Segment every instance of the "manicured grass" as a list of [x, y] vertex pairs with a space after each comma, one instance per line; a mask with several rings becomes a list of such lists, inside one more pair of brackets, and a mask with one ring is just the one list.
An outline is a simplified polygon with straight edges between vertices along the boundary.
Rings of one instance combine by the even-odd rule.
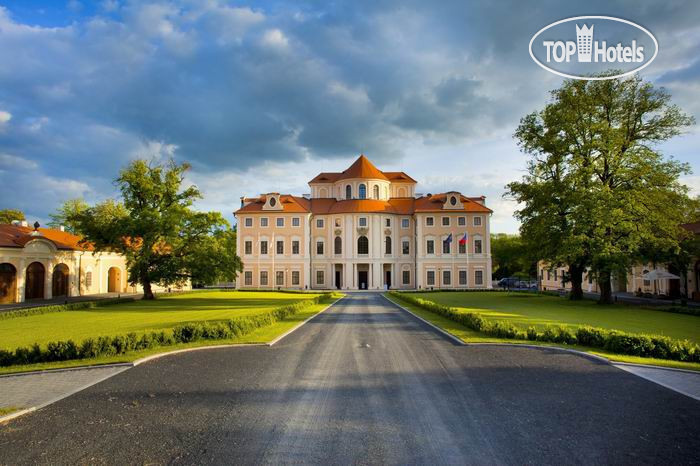
[[169, 329], [182, 322], [226, 320], [233, 317], [244, 317], [263, 313], [278, 307], [318, 296], [314, 294], [302, 294], [266, 292], [207, 291], [178, 295], [161, 297], [153, 301], [138, 301], [72, 311], [56, 312], [6, 319], [1, 321], [0, 330], [0, 349], [12, 350], [20, 346], [28, 346], [34, 343], [44, 345], [51, 341], [72, 339], [78, 343], [87, 338], [102, 336], [112, 336], [134, 332], [139, 334], [147, 332]]
[[20, 410], [22, 408], [12, 407], [0, 407], [0, 417], [2, 417], [8, 415], [12, 413]]
[[[16, 373], [30, 371], [75, 367], [90, 365], [99, 365], [129, 362], [154, 354], [163, 353], [188, 348], [232, 344], [245, 344], [268, 343], [324, 309], [343, 296], [335, 293], [333, 299], [305, 308], [294, 315], [282, 321], [279, 321], [272, 325], [258, 329], [252, 333], [236, 338], [224, 340], [201, 340], [196, 342], [173, 345], [132, 352], [125, 354], [88, 359], [80, 359], [57, 362], [26, 365], [18, 365], [6, 367], [0, 367], [0, 374]], [[309, 295], [284, 295], [293, 296], [309, 297]], [[266, 292], [262, 292], [259, 294], [272, 294]], [[250, 292], [242, 292], [241, 296]]]
[[541, 329], [548, 325], [561, 325], [573, 328], [583, 325], [619, 330], [631, 333], [662, 335], [677, 339], [700, 342], [700, 318], [695, 316], [657, 311], [629, 305], [617, 305], [601, 306], [591, 300], [571, 301], [565, 298], [513, 292], [433, 292], [431, 293], [416, 293], [415, 296], [469, 312], [480, 313], [485, 319], [504, 321], [525, 329], [531, 325]]
[[[404, 301], [400, 301], [388, 294], [384, 294], [387, 298], [405, 308], [429, 322], [439, 327], [467, 343], [495, 343], [518, 344], [559, 347], [578, 350], [601, 356], [615, 362], [622, 362], [652, 365], [689, 370], [700, 371], [700, 363], [690, 363], [668, 360], [614, 354], [597, 348], [590, 348], [577, 345], [564, 345], [545, 342], [499, 338], [491, 337], [478, 332], [435, 313], [428, 311]], [[436, 293], [425, 293], [423, 298], [427, 299]], [[657, 311], [649, 311], [665, 315], [670, 314]], [[457, 294], [452, 292], [440, 294]], [[468, 294], [478, 294], [472, 292]], [[694, 316], [689, 317], [699, 318]]]

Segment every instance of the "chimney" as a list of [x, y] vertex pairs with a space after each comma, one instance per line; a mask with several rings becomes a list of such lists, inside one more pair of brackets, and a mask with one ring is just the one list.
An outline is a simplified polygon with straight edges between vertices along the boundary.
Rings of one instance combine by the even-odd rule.
[[64, 225], [60, 225], [59, 228], [60, 231], [64, 232], [65, 230], [65, 229]]
[[23, 220], [20, 222], [20, 226], [24, 227], [28, 227], [28, 222], [25, 220]]

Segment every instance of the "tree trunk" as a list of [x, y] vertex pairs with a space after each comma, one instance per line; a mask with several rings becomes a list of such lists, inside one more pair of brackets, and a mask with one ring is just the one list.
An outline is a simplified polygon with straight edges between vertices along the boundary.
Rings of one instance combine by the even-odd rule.
[[569, 265], [569, 274], [572, 286], [571, 291], [569, 295], [569, 299], [574, 300], [583, 300], [583, 291], [582, 287], [583, 277], [583, 267], [576, 265]]
[[599, 275], [598, 284], [600, 292], [599, 304], [612, 304], [613, 300], [611, 282], [611, 276], [609, 272], [601, 272]]
[[143, 300], [151, 300], [155, 299], [155, 296], [152, 290], [151, 284], [150, 280], [143, 280]]

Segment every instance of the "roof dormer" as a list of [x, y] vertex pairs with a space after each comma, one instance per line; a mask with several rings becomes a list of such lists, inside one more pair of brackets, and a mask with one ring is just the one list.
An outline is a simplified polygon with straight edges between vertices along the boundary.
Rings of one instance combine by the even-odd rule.
[[283, 210], [283, 206], [280, 197], [280, 193], [269, 193], [265, 195], [265, 202], [262, 209], [266, 211], [279, 211]]
[[461, 193], [452, 191], [454, 192], [447, 192], [446, 195], [445, 202], [443, 205], [443, 209], [448, 210], [463, 210], [464, 206], [461, 200]]

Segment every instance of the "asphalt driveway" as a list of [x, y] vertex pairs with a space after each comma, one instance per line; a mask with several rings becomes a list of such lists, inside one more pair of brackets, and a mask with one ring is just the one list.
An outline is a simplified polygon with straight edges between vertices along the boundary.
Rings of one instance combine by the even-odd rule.
[[459, 346], [375, 294], [352, 294], [273, 347], [251, 347], [204, 350], [167, 357], [135, 367], [75, 395], [0, 427], [0, 464], [53, 463], [130, 464], [137, 463], [315, 463], [546, 464], [597, 463], [634, 464], [688, 464], [700, 462], [700, 402], [603, 363], [557, 350], [490, 346]]

